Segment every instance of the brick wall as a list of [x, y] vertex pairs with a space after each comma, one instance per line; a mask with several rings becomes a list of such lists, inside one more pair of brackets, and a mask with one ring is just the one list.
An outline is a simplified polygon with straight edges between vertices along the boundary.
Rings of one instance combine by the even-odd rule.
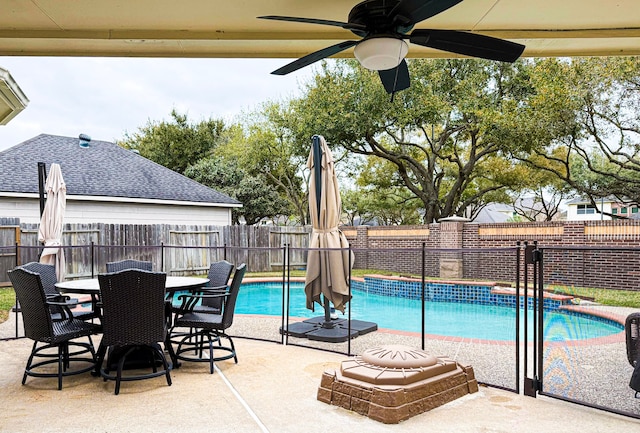
[[437, 277], [441, 276], [443, 262], [460, 259], [462, 263], [462, 277], [469, 278], [510, 282], [514, 282], [517, 267], [516, 244], [535, 243], [544, 251], [544, 282], [569, 286], [598, 287], [631, 290], [640, 290], [640, 221], [632, 220], [616, 221], [585, 221], [485, 224], [450, 222], [420, 226], [386, 227], [345, 227], [344, 231], [356, 254], [355, 267], [386, 270], [404, 273], [420, 274], [422, 266], [422, 249], [424, 244], [426, 276]]

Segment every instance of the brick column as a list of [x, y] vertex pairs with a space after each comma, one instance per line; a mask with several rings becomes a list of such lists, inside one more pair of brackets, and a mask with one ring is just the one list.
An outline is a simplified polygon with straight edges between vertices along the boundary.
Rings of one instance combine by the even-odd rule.
[[365, 225], [361, 225], [356, 227], [357, 232], [357, 236], [356, 240], [352, 246], [352, 248], [359, 249], [363, 251], [355, 251], [355, 260], [354, 267], [357, 267], [359, 269], [368, 269], [368, 251], [366, 251], [368, 247], [368, 229], [369, 227]]
[[459, 250], [452, 253], [442, 252], [440, 256], [440, 278], [451, 278], [455, 279], [462, 278], [464, 274], [462, 253], [460, 251], [463, 247], [463, 228], [468, 219], [457, 217], [452, 217], [439, 220], [440, 230], [439, 249], [446, 249]]

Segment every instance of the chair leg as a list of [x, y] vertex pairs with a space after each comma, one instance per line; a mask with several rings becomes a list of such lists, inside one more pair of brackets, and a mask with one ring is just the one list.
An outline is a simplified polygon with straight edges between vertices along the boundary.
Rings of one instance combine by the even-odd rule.
[[37, 345], [37, 341], [34, 341], [34, 344], [33, 344], [31, 353], [29, 357], [26, 365], [24, 374], [23, 376], [22, 385], [25, 385], [28, 374], [28, 372], [31, 368], [33, 361], [34, 356], [36, 352]]
[[122, 378], [122, 369], [123, 371], [125, 361], [127, 357], [134, 349], [135, 348], [131, 348], [129, 349], [123, 353], [118, 361], [116, 376], [115, 396], [119, 394], [121, 380]]
[[154, 347], [153, 350], [157, 352], [158, 353], [163, 364], [163, 366], [165, 370], [165, 374], [167, 381], [168, 386], [172, 386], [172, 380], [170, 374], [170, 368], [165, 356], [164, 355], [161, 348]]
[[225, 334], [226, 338], [228, 339], [234, 356], [234, 360], [236, 364], [238, 363], [237, 352], [236, 354], [235, 346], [231, 337]]
[[213, 344], [215, 340], [212, 340], [210, 333], [207, 333], [208, 344], [209, 348], [210, 369], [210, 374], [213, 374], [215, 369], [214, 370], [215, 363], [214, 365], [213, 345]]
[[58, 390], [62, 390], [62, 381], [63, 365], [66, 365], [65, 352], [64, 348], [65, 344], [62, 344], [58, 346]]
[[107, 347], [101, 342], [98, 349], [96, 356], [95, 354], [96, 359], [96, 363], [94, 371], [92, 373], [93, 376], [100, 376], [100, 370], [106, 354]]
[[179, 368], [180, 364], [177, 358], [171, 342], [170, 334], [167, 334], [164, 344], [165, 345], [165, 349], [169, 354], [172, 364], [173, 368]]

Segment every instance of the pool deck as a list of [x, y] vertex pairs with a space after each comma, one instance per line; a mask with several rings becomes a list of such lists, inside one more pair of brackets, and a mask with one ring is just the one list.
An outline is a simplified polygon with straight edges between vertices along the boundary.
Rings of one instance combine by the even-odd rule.
[[[609, 431], [620, 433], [640, 432], [640, 421], [545, 397], [533, 398], [489, 387], [480, 387], [480, 391], [394, 425], [386, 425], [338, 407], [328, 405], [317, 400], [316, 395], [322, 373], [327, 370], [337, 369], [347, 356], [302, 347], [235, 338], [240, 363], [234, 364], [232, 360], [217, 363], [219, 370], [211, 376], [206, 365], [197, 363], [184, 363], [182, 367], [172, 372], [173, 385], [169, 388], [163, 378], [123, 383], [120, 395], [113, 395], [114, 384], [94, 378], [87, 374], [65, 378], [62, 391], [57, 391], [55, 379], [28, 378], [26, 386], [21, 385], [22, 372], [32, 344], [28, 339], [0, 341], [0, 406], [0, 432], [163, 432], [167, 431], [210, 432], [312, 433], [341, 432], [374, 433], [391, 432], [422, 433], [426, 431], [442, 433], [512, 432], [565, 432], [598, 433]], [[12, 317], [0, 327], [0, 338], [14, 333], [15, 325]], [[241, 320], [239, 326], [263, 326], [264, 319], [254, 317]], [[367, 344], [374, 344], [375, 340], [369, 339]], [[636, 403], [640, 409], [640, 398]]]

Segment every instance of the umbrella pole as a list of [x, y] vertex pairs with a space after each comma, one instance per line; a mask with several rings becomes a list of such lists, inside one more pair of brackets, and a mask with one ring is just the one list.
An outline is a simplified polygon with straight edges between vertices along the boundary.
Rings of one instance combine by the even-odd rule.
[[[46, 163], [42, 162], [38, 162], [38, 167], [39, 195], [40, 217], [41, 219], [43, 214], [45, 205], [45, 184], [47, 176], [46, 169]], [[38, 261], [39, 261], [43, 250], [38, 253]]]
[[45, 183], [47, 175], [46, 172], [46, 164], [43, 162], [38, 162], [38, 169], [39, 191], [40, 217], [41, 217], [44, 211], [45, 203]]
[[[317, 213], [318, 218], [320, 218], [320, 214], [322, 194], [322, 174], [321, 170], [322, 162], [322, 150], [319, 136], [317, 135], [312, 136], [313, 144], [314, 173]], [[322, 295], [324, 302], [323, 301], [324, 311], [324, 322], [322, 326], [324, 328], [333, 328], [334, 324], [331, 322], [330, 301], [326, 296]], [[322, 265], [321, 254], [318, 254], [319, 260], [320, 272]]]

